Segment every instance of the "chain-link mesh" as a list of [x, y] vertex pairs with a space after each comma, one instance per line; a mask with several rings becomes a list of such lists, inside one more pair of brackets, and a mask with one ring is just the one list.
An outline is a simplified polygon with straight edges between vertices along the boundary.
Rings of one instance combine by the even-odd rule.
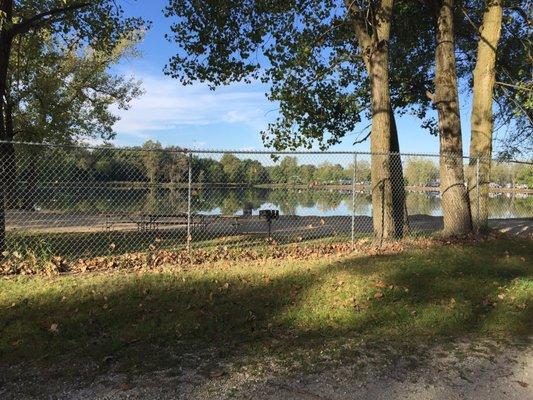
[[[171, 149], [53, 147], [18, 143], [3, 145], [0, 159], [3, 170], [3, 216], [5, 220], [4, 251], [79, 258], [149, 250], [153, 247], [171, 249], [217, 246], [252, 246], [256, 244], [305, 242], [317, 239], [356, 242], [359, 238], [372, 236], [383, 239], [426, 234], [449, 228], [471, 224], [470, 215], [479, 230], [483, 225], [517, 231], [531, 228], [533, 213], [533, 165], [529, 163], [487, 162], [462, 158], [410, 155], [375, 155], [345, 152], [293, 153], [194, 151]], [[489, 176], [484, 167], [491, 164]]]

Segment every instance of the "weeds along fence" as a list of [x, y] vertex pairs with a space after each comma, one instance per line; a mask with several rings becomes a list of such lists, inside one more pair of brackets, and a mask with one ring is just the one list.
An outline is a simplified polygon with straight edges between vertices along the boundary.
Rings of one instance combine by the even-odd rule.
[[[443, 226], [439, 158], [434, 155], [376, 155], [348, 152], [287, 152], [192, 150], [179, 149], [51, 146], [19, 143], [2, 144], [3, 206], [0, 213], [0, 228], [4, 251], [41, 256], [59, 255], [63, 257], [78, 258], [149, 250], [155, 248], [176, 249], [202, 247], [263, 245], [268, 242], [295, 243], [317, 240], [356, 241], [380, 229], [386, 230], [390, 220], [396, 221], [394, 229], [401, 235], [424, 235], [440, 230]], [[523, 229], [525, 219], [533, 217], [533, 164], [513, 162], [501, 163], [493, 161], [489, 181], [470, 189], [475, 191], [473, 213], [487, 213], [489, 225]], [[463, 165], [466, 174], [476, 174], [479, 182], [479, 161], [463, 158], [451, 161]], [[465, 182], [452, 182], [456, 186], [465, 187]], [[447, 210], [454, 219], [456, 212]]]

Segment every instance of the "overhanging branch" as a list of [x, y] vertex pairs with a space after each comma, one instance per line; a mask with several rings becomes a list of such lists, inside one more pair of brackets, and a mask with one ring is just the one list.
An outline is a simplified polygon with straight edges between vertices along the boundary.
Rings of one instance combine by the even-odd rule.
[[25, 33], [31, 29], [37, 27], [46, 22], [50, 20], [54, 17], [68, 12], [78, 10], [90, 6], [92, 2], [85, 2], [77, 3], [67, 6], [54, 8], [50, 10], [42, 12], [31, 17], [23, 20], [13, 26], [13, 32], [16, 36], [16, 34], [21, 34]]

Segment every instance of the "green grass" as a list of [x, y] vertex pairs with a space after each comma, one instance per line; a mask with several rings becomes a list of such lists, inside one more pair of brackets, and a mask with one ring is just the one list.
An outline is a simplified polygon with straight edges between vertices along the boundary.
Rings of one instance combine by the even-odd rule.
[[[24, 256], [31, 253], [42, 259], [48, 259], [52, 256], [59, 255], [67, 259], [73, 259], [126, 254], [133, 252], [143, 252], [152, 245], [159, 249], [178, 250], [186, 248], [187, 243], [185, 230], [142, 231], [122, 232], [121, 231], [73, 233], [11, 233], [7, 235], [7, 247], [11, 252], [16, 251]], [[195, 233], [191, 247], [204, 250], [222, 245], [235, 248], [263, 247], [267, 245], [267, 234], [239, 234], [221, 233], [209, 235], [201, 232]], [[323, 242], [337, 242], [349, 240], [349, 234], [318, 234], [314, 235], [310, 234], [298, 241], [295, 236], [290, 234], [284, 236], [277, 234], [276, 241], [280, 244], [286, 244], [308, 242], [319, 240]], [[368, 237], [367, 233], [358, 233], [355, 238]], [[112, 243], [115, 249], [109, 248]]]
[[[193, 348], [206, 351], [213, 348], [231, 359], [272, 355], [290, 358], [303, 348], [318, 354], [326, 349], [333, 354], [349, 352], [345, 345], [351, 340], [366, 343], [386, 343], [393, 346], [414, 346], [464, 337], [493, 338], [523, 337], [533, 333], [533, 245], [525, 239], [493, 239], [473, 245], [438, 246], [391, 255], [330, 257], [316, 260], [290, 260], [243, 264], [219, 264], [191, 267], [170, 266], [158, 271], [138, 273], [124, 271], [107, 274], [60, 275], [55, 277], [13, 277], [0, 280], [0, 366], [32, 362], [47, 365], [60, 360], [101, 360], [109, 356], [125, 365], [138, 364], [160, 366], [168, 349], [177, 354]], [[334, 342], [342, 344], [343, 348], [327, 345]], [[56, 323], [57, 331], [49, 329]]]

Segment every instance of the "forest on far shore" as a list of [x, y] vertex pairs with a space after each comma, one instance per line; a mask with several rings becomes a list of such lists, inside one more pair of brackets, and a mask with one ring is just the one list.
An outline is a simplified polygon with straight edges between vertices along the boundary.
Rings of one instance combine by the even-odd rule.
[[[22, 181], [27, 180], [31, 177], [37, 182], [64, 181], [135, 182], [164, 183], [183, 183], [188, 181], [188, 156], [177, 147], [163, 147], [159, 142], [147, 141], [143, 146], [121, 149], [109, 145], [98, 148], [38, 148], [40, 153], [27, 153], [28, 148], [19, 148], [17, 160], [19, 176]], [[343, 155], [332, 154], [329, 160], [314, 164], [299, 161], [297, 156], [285, 156], [276, 163], [266, 154], [263, 162], [245, 156], [239, 157], [230, 153], [224, 153], [218, 160], [212, 157], [195, 155], [191, 157], [192, 167], [192, 181], [196, 183], [229, 183], [254, 185], [263, 184], [291, 184], [295, 185], [330, 184], [351, 184], [354, 174], [354, 162], [343, 165], [334, 161]], [[491, 182], [498, 187], [512, 187], [533, 188], [533, 168], [527, 164], [494, 162], [491, 172]], [[437, 161], [428, 157], [409, 156], [405, 158], [403, 167], [406, 186], [438, 186], [439, 172]], [[361, 159], [356, 163], [355, 182], [362, 184], [369, 183], [371, 179], [371, 168], [369, 160]]]

